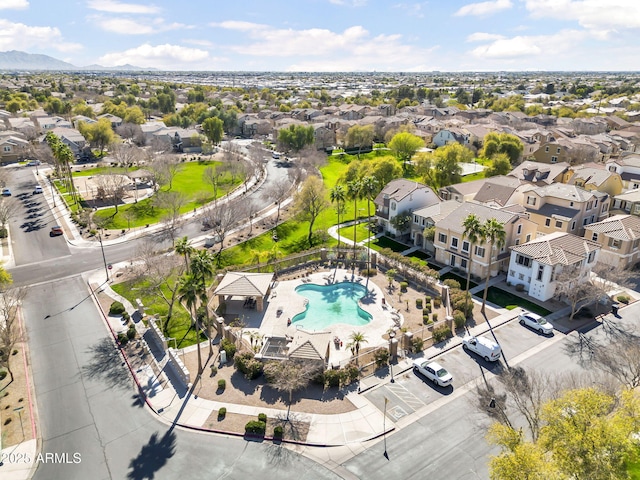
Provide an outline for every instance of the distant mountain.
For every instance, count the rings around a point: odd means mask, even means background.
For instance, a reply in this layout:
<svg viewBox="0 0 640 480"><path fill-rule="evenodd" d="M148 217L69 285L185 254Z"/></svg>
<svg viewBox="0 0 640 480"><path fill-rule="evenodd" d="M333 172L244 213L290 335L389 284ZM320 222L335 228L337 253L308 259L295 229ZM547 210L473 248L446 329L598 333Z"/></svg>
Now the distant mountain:
<svg viewBox="0 0 640 480"><path fill-rule="evenodd" d="M7 52L0 52L0 69L5 70L78 70L78 67L71 64L46 55L38 54L31 54L24 52L12 50Z"/></svg>
<svg viewBox="0 0 640 480"><path fill-rule="evenodd" d="M48 70L67 71L71 70L76 71L80 70L89 71L153 71L158 70L153 68L143 68L134 66L127 64L122 66L112 67L106 67L95 64L83 67L78 67L72 64L46 55L38 54L31 54L24 52L12 50L14 51L0 52L0 70Z"/></svg>

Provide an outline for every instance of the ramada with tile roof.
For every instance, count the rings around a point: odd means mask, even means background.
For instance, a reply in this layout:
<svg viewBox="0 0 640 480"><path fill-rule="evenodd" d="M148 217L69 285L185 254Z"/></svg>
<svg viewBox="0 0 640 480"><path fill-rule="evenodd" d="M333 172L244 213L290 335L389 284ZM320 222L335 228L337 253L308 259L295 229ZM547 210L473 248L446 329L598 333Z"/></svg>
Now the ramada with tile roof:
<svg viewBox="0 0 640 480"><path fill-rule="evenodd" d="M635 265L640 259L640 218L633 215L615 215L607 219L590 225L585 228L585 238L598 243L602 247L599 256L599 261L604 264L621 268L624 268Z"/></svg>
<svg viewBox="0 0 640 480"><path fill-rule="evenodd" d="M220 303L224 302L226 298L237 297L242 297L247 298L254 297L256 300L256 309L262 312L264 305L264 300L269 294L273 278L273 273L254 273L228 272L220 282L212 294L220 296Z"/></svg>
<svg viewBox="0 0 640 480"><path fill-rule="evenodd" d="M522 284L527 294L541 301L549 300L554 296L556 288L556 279L563 269L570 268L576 270L575 281L580 283L588 280L591 270L597 261L600 250L600 245L593 241L564 232L554 232L521 245L511 247L511 251L507 281L514 285Z"/></svg>

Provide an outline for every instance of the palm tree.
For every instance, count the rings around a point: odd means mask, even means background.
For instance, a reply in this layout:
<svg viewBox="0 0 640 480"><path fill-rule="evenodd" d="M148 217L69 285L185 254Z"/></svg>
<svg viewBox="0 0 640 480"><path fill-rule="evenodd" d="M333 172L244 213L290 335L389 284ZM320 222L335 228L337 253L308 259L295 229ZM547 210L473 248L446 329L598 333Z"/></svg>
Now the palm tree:
<svg viewBox="0 0 640 480"><path fill-rule="evenodd" d="M206 250L196 250L191 259L191 274L199 280L199 287L198 296L205 310L205 319L207 330L207 334L209 346L209 355L211 356L213 352L211 338L211 325L208 308L208 295L206 283L214 276L215 270L214 266L215 258L213 254Z"/></svg>
<svg viewBox="0 0 640 480"><path fill-rule="evenodd" d="M197 304L200 297L200 293L203 287L201 279L191 274L184 274L179 280L179 286L178 290L180 301L185 303L189 312L192 317L192 321L196 328L198 363L198 377L202 371L202 365L200 343L200 328L197 321Z"/></svg>
<svg viewBox="0 0 640 480"><path fill-rule="evenodd" d="M361 196L367 200L367 226L370 226L371 216L370 207L373 200L378 192L378 182L376 178L372 176L367 176L362 179L361 186ZM370 263L370 235L368 235L367 240L367 278L365 287L368 289Z"/></svg>
<svg viewBox="0 0 640 480"><path fill-rule="evenodd" d="M335 203L336 207L338 228L338 252L340 248L340 236L339 232L340 224L340 216L344 207L344 204L347 197L347 193L343 185L337 185L330 190L330 198L331 202Z"/></svg>
<svg viewBox="0 0 640 480"><path fill-rule="evenodd" d="M485 308L491 271L493 255L492 254L494 248L496 248L498 252L504 246L506 239L506 233L503 224L498 221L494 218L486 220L482 227L482 240L490 245L489 249L489 260L488 269L483 296L482 310L483 316L485 313Z"/></svg>
<svg viewBox="0 0 640 480"><path fill-rule="evenodd" d="M189 240L187 236L184 236L176 241L174 248L175 252L180 255L184 256L185 263L186 273L189 273L189 259L190 255L194 252L194 248L189 244Z"/></svg>
<svg viewBox="0 0 640 480"><path fill-rule="evenodd" d="M469 308L468 303L470 299L469 293L471 272L471 259L474 246L482 239L483 231L483 227L478 217L474 214L469 214L463 221L462 226L464 227L463 238L467 238L469 242L469 249L467 270L466 289L466 310L468 311Z"/></svg>
<svg viewBox="0 0 640 480"><path fill-rule="evenodd" d="M349 339L351 340L350 345L355 349L356 363L358 362L358 358L360 347L362 343L367 343L368 341L364 333L357 331L351 333Z"/></svg>
<svg viewBox="0 0 640 480"><path fill-rule="evenodd" d="M354 228L353 251L353 268L355 274L356 246L357 235L356 231L358 215L357 202L361 198L362 184L359 180L352 180L347 183L347 197L354 201Z"/></svg>

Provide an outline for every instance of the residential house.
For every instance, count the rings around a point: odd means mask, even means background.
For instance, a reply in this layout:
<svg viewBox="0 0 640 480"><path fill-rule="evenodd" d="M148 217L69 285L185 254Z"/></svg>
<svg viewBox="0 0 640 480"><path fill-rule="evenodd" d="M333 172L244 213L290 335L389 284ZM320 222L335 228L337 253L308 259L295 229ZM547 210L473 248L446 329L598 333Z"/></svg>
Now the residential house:
<svg viewBox="0 0 640 480"><path fill-rule="evenodd" d="M15 135L4 135L8 132L3 132L0 136L0 163L4 164L7 163L15 162L24 158L28 155L30 143L19 134L16 132L9 132Z"/></svg>
<svg viewBox="0 0 640 480"><path fill-rule="evenodd" d="M78 130L71 128L64 128L59 127L49 130L54 134L65 144L70 148L76 158L80 158L89 147L85 138ZM43 135L41 141L45 143L45 138Z"/></svg>
<svg viewBox="0 0 640 480"><path fill-rule="evenodd" d="M535 237L537 227L535 223L529 220L526 212L512 210L508 208L494 208L476 203L464 202L435 224L436 229L434 238L435 260L443 264L466 271L469 267L473 276L480 278L486 278L489 273L489 256L491 252L491 276L495 276L501 271L505 271L508 265L509 254L508 247L529 241ZM490 219L495 219L503 225L505 232L505 245L499 249L491 245L479 243L473 246L464 235L463 221L471 214L476 215L482 224Z"/></svg>
<svg viewBox="0 0 640 480"><path fill-rule="evenodd" d="M454 142L460 143L461 145L466 146L470 143L469 139L470 139L471 134L462 129L458 128L446 128L437 132L433 137L433 143L439 147L441 147Z"/></svg>
<svg viewBox="0 0 640 480"><path fill-rule="evenodd" d="M336 136L335 131L329 128L323 123L312 124L314 131L314 145L317 150L325 150L332 147L336 144Z"/></svg>
<svg viewBox="0 0 640 480"><path fill-rule="evenodd" d="M72 120L73 128L78 128L81 122L87 124L87 125L96 123L97 122L95 119L82 115L76 115L78 116L74 116Z"/></svg>
<svg viewBox="0 0 640 480"><path fill-rule="evenodd" d="M570 168L568 174L570 179L565 183L578 186L586 190L591 191L595 190L609 194L612 197L621 193L623 188L622 180L620 174L608 170L601 164L585 164L576 166Z"/></svg>
<svg viewBox="0 0 640 480"><path fill-rule="evenodd" d="M640 189L636 188L620 194L616 195L613 199L610 212L612 215L619 214L628 214L640 216Z"/></svg>
<svg viewBox="0 0 640 480"><path fill-rule="evenodd" d="M562 162L571 163L571 152L575 147L574 143L565 138L557 138L559 139L542 142L540 146L533 154L536 162L551 164Z"/></svg>
<svg viewBox="0 0 640 480"><path fill-rule="evenodd" d="M141 131L145 139L146 143L148 143L152 141L155 135L167 129L166 125L161 121L149 121L140 125Z"/></svg>
<svg viewBox="0 0 640 480"><path fill-rule="evenodd" d="M57 127L66 128L72 128L72 123L62 117L58 116L50 116L45 116L34 117L35 122L39 128L41 132L43 131L45 132L53 129Z"/></svg>
<svg viewBox="0 0 640 480"><path fill-rule="evenodd" d="M393 235L401 235L406 232L400 232L393 226L392 222L393 218L401 214L407 213L411 214L415 210L437 204L440 200L430 187L419 183L404 179L395 179L388 183L375 198L374 202L376 206L376 223L386 231Z"/></svg>
<svg viewBox="0 0 640 480"><path fill-rule="evenodd" d="M96 118L99 120L103 118L105 118L109 120L113 129L115 130L118 127L122 125L123 121L123 119L117 116L112 114L106 113L107 114L100 115Z"/></svg>
<svg viewBox="0 0 640 480"><path fill-rule="evenodd" d="M191 129L173 128L171 137L173 148L176 152L183 153L202 153L202 140L198 131L192 128Z"/></svg>
<svg viewBox="0 0 640 480"><path fill-rule="evenodd" d="M523 189L518 180L508 176L496 176L487 178L475 195L471 201L498 208L519 202L521 196L516 192Z"/></svg>
<svg viewBox="0 0 640 480"><path fill-rule="evenodd" d="M425 237L424 232L426 228L434 227L436 223L447 216L454 210L459 207L460 203L454 200L448 200L426 207L417 209L413 211L413 221L411 227L411 237L413 244L423 250L434 253L434 245L433 241Z"/></svg>
<svg viewBox="0 0 640 480"><path fill-rule="evenodd" d="M508 187L513 187L514 189L520 185L520 183L517 179L504 176L494 176L496 177L483 178L469 182L463 182L440 188L438 192L439 196L444 200L455 200L459 202L473 201L478 194L487 182L494 184L499 184ZM482 199L487 196L481 195Z"/></svg>
<svg viewBox="0 0 640 480"><path fill-rule="evenodd" d="M37 130L36 126L32 120L26 117L12 117L10 118L6 118L5 122L8 122L8 129L16 131L28 138L35 138Z"/></svg>
<svg viewBox="0 0 640 480"><path fill-rule="evenodd" d="M523 192L523 204L532 219L538 226L538 235L543 235L559 231L581 236L586 225L599 221L607 217L609 212L609 198L608 194L596 191L589 191L577 186L556 183L542 187L531 187Z"/></svg>
<svg viewBox="0 0 640 480"><path fill-rule="evenodd" d="M597 261L600 248L599 244L584 238L564 232L555 232L511 248L507 279L511 284L524 286L524 290L528 295L541 301L549 300L555 296L558 276L563 272L570 271L576 282L581 283L588 280L591 270Z"/></svg>
<svg viewBox="0 0 640 480"><path fill-rule="evenodd" d="M541 186L559 182L564 182L566 174L571 166L566 162L561 162L552 164L530 161L525 161L513 169L507 176L516 178L521 182Z"/></svg>
<svg viewBox="0 0 640 480"><path fill-rule="evenodd" d="M602 247L599 256L599 261L606 265L622 269L635 265L640 259L640 217L633 215L615 215L602 221L589 225L585 229L584 238L596 242Z"/></svg>
<svg viewBox="0 0 640 480"><path fill-rule="evenodd" d="M612 159L605 163L607 171L618 173L621 176L622 184L624 190L632 190L640 187L640 154L630 154L617 159Z"/></svg>

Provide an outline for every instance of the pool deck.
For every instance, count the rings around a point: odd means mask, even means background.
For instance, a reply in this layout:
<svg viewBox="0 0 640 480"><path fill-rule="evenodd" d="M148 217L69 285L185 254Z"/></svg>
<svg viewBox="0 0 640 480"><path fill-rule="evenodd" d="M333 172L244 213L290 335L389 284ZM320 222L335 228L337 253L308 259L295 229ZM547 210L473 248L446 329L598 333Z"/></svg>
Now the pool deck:
<svg viewBox="0 0 640 480"><path fill-rule="evenodd" d="M244 321L246 334L257 331L260 335L282 337L286 336L294 337L297 327L293 324L288 326L288 319L292 319L295 315L304 311L306 298L296 292L294 288L304 284L328 285L352 280L351 270L339 269L335 272L335 283L333 270L314 273L300 279L277 281L265 303L264 312L243 308L243 300L233 300L227 303L227 314L236 315ZM401 325L403 321L402 315L383 303L384 294L378 286L370 281L368 287L370 293L369 297L359 302L360 307L372 315L371 321L365 325L335 324L323 330L331 332L332 337L338 337L342 342L341 346L331 344L329 365L344 365L351 359L351 352L347 346L351 334L356 331L362 332L367 340L364 346L369 347L385 344L389 342L382 337L388 330L396 325L396 319ZM366 284L366 277L356 276L352 278L356 283Z"/></svg>

